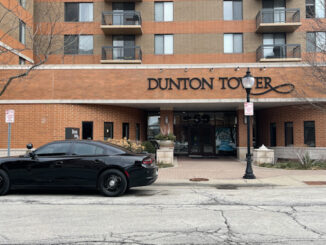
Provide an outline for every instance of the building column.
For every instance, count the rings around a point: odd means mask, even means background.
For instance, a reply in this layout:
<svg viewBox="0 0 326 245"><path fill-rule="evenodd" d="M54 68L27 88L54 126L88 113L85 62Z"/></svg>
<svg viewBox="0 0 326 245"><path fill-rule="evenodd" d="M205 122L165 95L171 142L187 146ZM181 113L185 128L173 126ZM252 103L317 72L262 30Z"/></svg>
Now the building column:
<svg viewBox="0 0 326 245"><path fill-rule="evenodd" d="M161 109L160 112L160 127L161 133L166 134L172 133L173 135L173 128L174 114L173 110L165 110Z"/></svg>
<svg viewBox="0 0 326 245"><path fill-rule="evenodd" d="M246 160L247 148L247 125L245 122L244 110L242 109L237 111L237 157L238 159L243 161ZM250 122L250 132L251 136L250 137L250 143L252 148L253 146L253 117L250 117L251 121Z"/></svg>

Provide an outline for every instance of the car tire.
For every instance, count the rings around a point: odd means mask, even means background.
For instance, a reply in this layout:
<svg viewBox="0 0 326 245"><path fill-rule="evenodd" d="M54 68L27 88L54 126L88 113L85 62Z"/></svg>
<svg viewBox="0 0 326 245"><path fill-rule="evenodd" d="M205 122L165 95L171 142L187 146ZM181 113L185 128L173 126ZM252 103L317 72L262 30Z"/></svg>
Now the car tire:
<svg viewBox="0 0 326 245"><path fill-rule="evenodd" d="M121 171L114 169L108 169L110 170L105 170L100 176L98 182L98 187L101 193L106 196L111 197L115 197L120 196L124 194L126 190L128 185L127 180L125 176Z"/></svg>
<svg viewBox="0 0 326 245"><path fill-rule="evenodd" d="M0 169L0 196L2 195L6 195L8 192L10 188L10 180L8 175L5 171Z"/></svg>

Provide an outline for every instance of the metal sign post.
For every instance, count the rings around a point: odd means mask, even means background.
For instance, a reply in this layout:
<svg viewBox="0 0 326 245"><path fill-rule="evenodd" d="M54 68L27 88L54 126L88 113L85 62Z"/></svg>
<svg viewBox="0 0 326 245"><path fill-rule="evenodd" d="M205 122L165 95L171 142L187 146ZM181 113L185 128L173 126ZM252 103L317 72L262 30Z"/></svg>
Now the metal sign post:
<svg viewBox="0 0 326 245"><path fill-rule="evenodd" d="M6 110L5 120L7 124L8 122L8 156L10 156L10 152L11 138L11 124L14 123L14 110Z"/></svg>
<svg viewBox="0 0 326 245"><path fill-rule="evenodd" d="M8 158L10 156L10 152L11 138L11 123L8 123Z"/></svg>

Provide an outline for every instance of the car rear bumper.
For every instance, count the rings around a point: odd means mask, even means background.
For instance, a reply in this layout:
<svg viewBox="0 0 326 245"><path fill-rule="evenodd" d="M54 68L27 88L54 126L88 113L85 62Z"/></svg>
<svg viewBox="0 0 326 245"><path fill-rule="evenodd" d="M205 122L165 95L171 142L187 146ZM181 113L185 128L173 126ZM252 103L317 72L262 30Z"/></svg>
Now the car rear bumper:
<svg viewBox="0 0 326 245"><path fill-rule="evenodd" d="M145 186L153 183L157 180L158 176L158 167L154 166L156 167L148 168L142 168L142 169L130 174L129 181L129 187Z"/></svg>

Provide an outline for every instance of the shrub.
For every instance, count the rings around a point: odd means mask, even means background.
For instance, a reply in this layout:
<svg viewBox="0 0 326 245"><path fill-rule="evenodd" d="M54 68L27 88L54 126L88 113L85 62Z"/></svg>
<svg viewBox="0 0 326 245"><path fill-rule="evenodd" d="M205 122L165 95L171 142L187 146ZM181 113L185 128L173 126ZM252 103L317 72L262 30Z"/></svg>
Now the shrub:
<svg viewBox="0 0 326 245"><path fill-rule="evenodd" d="M142 145L144 149L144 151L148 152L149 153L156 153L156 149L152 142L148 141L144 141L142 144Z"/></svg>
<svg viewBox="0 0 326 245"><path fill-rule="evenodd" d="M157 140L169 140L174 141L176 140L176 136L171 133L167 134L163 134L161 133L155 136L156 141Z"/></svg>
<svg viewBox="0 0 326 245"><path fill-rule="evenodd" d="M132 141L125 138L119 140L115 139L108 139L107 142L120 146L128 150L136 153L140 153L144 151L144 147L138 142Z"/></svg>
<svg viewBox="0 0 326 245"><path fill-rule="evenodd" d="M304 169L310 169L315 165L316 161L317 160L313 160L310 156L309 152L307 151L298 151L296 152L299 162L301 163L301 167Z"/></svg>

